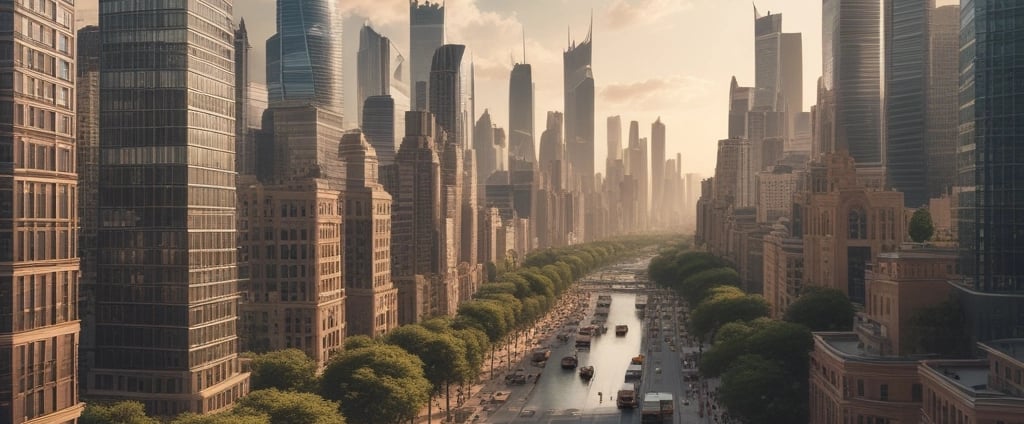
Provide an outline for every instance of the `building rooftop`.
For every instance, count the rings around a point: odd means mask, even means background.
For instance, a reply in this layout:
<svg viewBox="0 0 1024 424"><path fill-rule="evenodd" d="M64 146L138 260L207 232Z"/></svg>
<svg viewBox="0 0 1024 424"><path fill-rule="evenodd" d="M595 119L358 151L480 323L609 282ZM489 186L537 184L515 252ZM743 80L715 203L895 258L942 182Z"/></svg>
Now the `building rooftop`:
<svg viewBox="0 0 1024 424"><path fill-rule="evenodd" d="M930 361L925 363L950 382L960 387L961 389L973 392L982 392L987 391L987 386L989 369L987 363L979 362L975 363L969 362L943 362L939 361L933 362Z"/></svg>
<svg viewBox="0 0 1024 424"><path fill-rule="evenodd" d="M916 363L923 358L917 357L882 355L875 351L868 350L866 345L862 343L857 334L858 333L852 332L815 332L814 337L819 339L823 342L824 346L837 355L842 357L847 360L853 360L871 362L899 362Z"/></svg>
<svg viewBox="0 0 1024 424"><path fill-rule="evenodd" d="M1005 339L990 341L991 342L980 343L982 349L996 351L1008 356L1020 362L1024 363L1024 338L1018 338L1016 339Z"/></svg>
<svg viewBox="0 0 1024 424"><path fill-rule="evenodd" d="M908 248L905 244L900 250L888 252L884 252L877 254L878 258L891 259L957 259L957 249L936 247L920 247Z"/></svg>

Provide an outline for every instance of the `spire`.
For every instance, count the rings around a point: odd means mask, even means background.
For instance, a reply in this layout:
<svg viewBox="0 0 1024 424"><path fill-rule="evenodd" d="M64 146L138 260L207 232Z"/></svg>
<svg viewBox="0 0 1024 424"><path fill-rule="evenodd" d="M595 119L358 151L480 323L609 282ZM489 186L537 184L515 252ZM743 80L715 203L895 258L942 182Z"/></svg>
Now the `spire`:
<svg viewBox="0 0 1024 424"><path fill-rule="evenodd" d="M522 34L523 55L523 62L521 62L525 64L527 63L526 54L526 45L525 30L525 26L521 24Z"/></svg>
<svg viewBox="0 0 1024 424"><path fill-rule="evenodd" d="M239 26L239 31L243 33L245 33L247 32L245 24L244 18L245 17L241 18Z"/></svg>
<svg viewBox="0 0 1024 424"><path fill-rule="evenodd" d="M583 42L584 43L589 43L592 41L593 21L593 9L591 9L590 22L588 32L586 38Z"/></svg>
<svg viewBox="0 0 1024 424"><path fill-rule="evenodd" d="M755 3L753 1L752 3L754 11L755 20L762 18L758 11Z"/></svg>

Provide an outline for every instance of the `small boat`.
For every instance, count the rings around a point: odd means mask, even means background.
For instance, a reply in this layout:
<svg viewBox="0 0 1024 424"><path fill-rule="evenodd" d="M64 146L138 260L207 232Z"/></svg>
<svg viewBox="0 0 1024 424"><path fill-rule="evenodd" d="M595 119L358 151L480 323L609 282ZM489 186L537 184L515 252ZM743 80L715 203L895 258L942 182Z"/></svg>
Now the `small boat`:
<svg viewBox="0 0 1024 424"><path fill-rule="evenodd" d="M561 367L564 369L575 369L578 364L578 359L574 356L566 356L561 359Z"/></svg>
<svg viewBox="0 0 1024 424"><path fill-rule="evenodd" d="M594 373L594 367L592 366L585 366L580 368L579 373L580 377L584 379L585 380L589 380L593 377Z"/></svg>

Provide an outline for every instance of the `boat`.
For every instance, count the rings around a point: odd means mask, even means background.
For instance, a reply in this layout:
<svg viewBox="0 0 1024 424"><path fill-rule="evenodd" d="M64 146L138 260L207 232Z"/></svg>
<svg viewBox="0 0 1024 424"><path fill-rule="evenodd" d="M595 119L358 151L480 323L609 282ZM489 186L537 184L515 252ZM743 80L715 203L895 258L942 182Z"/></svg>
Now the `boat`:
<svg viewBox="0 0 1024 424"><path fill-rule="evenodd" d="M616 336L625 336L628 331L628 326L626 325L617 325L616 324L615 329Z"/></svg>
<svg viewBox="0 0 1024 424"><path fill-rule="evenodd" d="M566 356L561 359L561 367L564 369L575 369L578 364L578 359L574 356Z"/></svg>
<svg viewBox="0 0 1024 424"><path fill-rule="evenodd" d="M592 366L585 366L580 368L579 373L580 377L584 379L585 380L589 380L593 377L594 373L594 367Z"/></svg>

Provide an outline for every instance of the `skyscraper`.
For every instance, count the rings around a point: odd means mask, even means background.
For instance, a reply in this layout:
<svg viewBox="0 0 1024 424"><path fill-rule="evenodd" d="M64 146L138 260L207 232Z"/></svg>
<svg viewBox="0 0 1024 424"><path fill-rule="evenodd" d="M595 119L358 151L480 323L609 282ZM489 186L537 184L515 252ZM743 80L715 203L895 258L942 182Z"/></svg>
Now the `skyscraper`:
<svg viewBox="0 0 1024 424"><path fill-rule="evenodd" d="M344 274L346 294L346 323L348 335L362 334L372 337L379 337L398 326L398 294L391 277L391 220L392 198L378 182L378 166L373 148L357 130L343 135L340 145L340 154L347 166L345 200L345 261Z"/></svg>
<svg viewBox="0 0 1024 424"><path fill-rule="evenodd" d="M908 207L919 207L927 203L929 196L927 188L927 163L922 164L922 158L926 157L926 149L929 72L929 18L934 0L884 0L885 41L885 97L884 114L887 182L889 186L904 193L904 199Z"/></svg>
<svg viewBox="0 0 1024 424"><path fill-rule="evenodd" d="M125 2L103 0L100 4L100 27L103 33L101 96L101 133L99 258L96 291L96 364L88 373L87 391L95 398L128 398L142 401L152 414L203 413L225 409L248 391L248 374L241 371L237 353L236 308L238 300L233 103L234 76L231 1L196 0L175 5L159 2ZM138 57L151 57L156 50L164 60L138 68ZM189 36L159 41L153 36L176 31ZM207 95L201 103L188 94L198 91ZM145 20L133 19L140 14L154 18Z"/></svg>
<svg viewBox="0 0 1024 424"><path fill-rule="evenodd" d="M78 357L80 362L79 373L93 364L95 344L95 308L91 307L94 297L98 247L96 239L99 223L98 204L99 200L100 124L100 60L102 44L101 33L99 26L88 26L78 30L76 44L77 49L76 96L76 147L78 182L78 214L79 218L78 251L80 257L79 316L81 320L81 328Z"/></svg>
<svg viewBox="0 0 1024 424"><path fill-rule="evenodd" d="M571 43L563 54L564 92L565 111L564 109L566 156L575 179L581 183L584 191L592 190L595 169L594 164L594 123L595 92L592 68L592 25L586 37L580 44Z"/></svg>
<svg viewBox="0 0 1024 424"><path fill-rule="evenodd" d="M822 13L823 18L822 31L823 67L817 113L830 124L822 128L820 144L830 151L847 150L854 159L858 168L877 168L883 165L884 154L881 141L880 80L880 9L879 0L823 0Z"/></svg>
<svg viewBox="0 0 1024 424"><path fill-rule="evenodd" d="M254 173L255 148L254 139L247 136L252 124L249 120L248 109L250 75L249 70L249 55L251 48L244 19L242 19L234 33L234 65L235 79L234 84L235 114L235 171L240 174L249 174Z"/></svg>
<svg viewBox="0 0 1024 424"><path fill-rule="evenodd" d="M476 163L477 181L484 185L491 174L498 170L498 150L495 145L495 133L496 129L493 124L488 110L485 110L477 121L474 130L474 149L476 156Z"/></svg>
<svg viewBox="0 0 1024 424"><path fill-rule="evenodd" d="M419 0L410 0L410 53L412 104L416 110L424 110L428 107L429 85L432 62L436 50L445 43L445 13L444 4L427 0L421 4Z"/></svg>
<svg viewBox="0 0 1024 424"><path fill-rule="evenodd" d="M606 167L613 161L622 159L622 123L621 116L616 115L607 117L607 154ZM606 168L606 174L610 171Z"/></svg>
<svg viewBox="0 0 1024 424"><path fill-rule="evenodd" d="M464 45L444 45L436 50L430 70L430 85L429 110L434 115L436 122L447 134L447 144L457 145L461 148L465 147L465 136L462 125L463 91L461 74L462 60L465 49Z"/></svg>
<svg viewBox="0 0 1024 424"><path fill-rule="evenodd" d="M395 119L396 113L396 104L391 95L375 95L366 98L362 106L362 117L361 126L363 134L376 151L378 162L383 165L393 164L396 151Z"/></svg>
<svg viewBox="0 0 1024 424"><path fill-rule="evenodd" d="M80 328L78 308L79 260L76 248L78 224L76 197L78 185L75 163L75 58L74 5L64 2L35 4L11 1L0 3L0 16L4 16L2 49L7 57L0 64L0 74L5 75L5 84L0 93L0 306L0 416L0 422L10 423L41 422L76 422L84 406L78 399L78 348Z"/></svg>
<svg viewBox="0 0 1024 424"><path fill-rule="evenodd" d="M523 160L532 164L536 164L536 156L534 140L534 98L531 64L519 63L514 65L510 78L509 101L509 159Z"/></svg>
<svg viewBox="0 0 1024 424"><path fill-rule="evenodd" d="M782 33L782 14L770 14L760 17L755 7L755 85L756 91L754 108L766 108L771 111L786 112L789 116L789 123L803 108L802 37L801 33ZM792 123L787 126L792 130Z"/></svg>
<svg viewBox="0 0 1024 424"><path fill-rule="evenodd" d="M429 112L411 111L406 113L406 133L396 157L397 187L393 193L392 226L392 276L398 289L399 303L399 324L406 324L416 322L429 312L429 282L439 275L442 262L441 236L444 216L441 209L441 181L440 164L434 139L435 122Z"/></svg>
<svg viewBox="0 0 1024 424"><path fill-rule="evenodd" d="M357 103L359 111L357 117L358 122L364 122L363 115L363 108L367 99L372 96L382 96L390 94L390 79L391 70L390 59L391 55L390 40L378 33L370 25L365 25L360 29L359 40L359 49L357 55Z"/></svg>
<svg viewBox="0 0 1024 424"><path fill-rule="evenodd" d="M665 202L667 194L665 190L666 178L666 131L666 126L661 122L660 117L652 124L651 131L651 156L650 160L651 178L651 214L656 224L661 225L665 210Z"/></svg>
<svg viewBox="0 0 1024 424"><path fill-rule="evenodd" d="M928 159L927 170L927 194L933 198L948 193L956 183L956 154L958 129L959 41L959 23L960 9L956 4L932 9L929 25L929 62L927 104L927 135L926 150Z"/></svg>
<svg viewBox="0 0 1024 424"><path fill-rule="evenodd" d="M342 26L341 15L337 8L337 2L326 0L277 0L277 33L269 38L266 43L267 66L266 73L270 105L303 105L310 104L327 109L341 115L343 106L342 51Z"/></svg>
<svg viewBox="0 0 1024 424"><path fill-rule="evenodd" d="M1012 59L1024 46L1024 27L1001 24L1024 21L1024 3L992 0L966 0L961 3L960 56L960 130L957 162L959 189L958 214L960 270L964 278L962 296L974 336L979 340L1024 336L1020 318L1024 312L1024 264L1020 259L1024 251L1024 221L1020 215L1019 184L1024 180L1020 140L1024 135L1020 122L1024 121L1024 108L1018 107L1019 99L1024 98L1024 87L1013 83L1014 76L1024 72L1024 63Z"/></svg>

